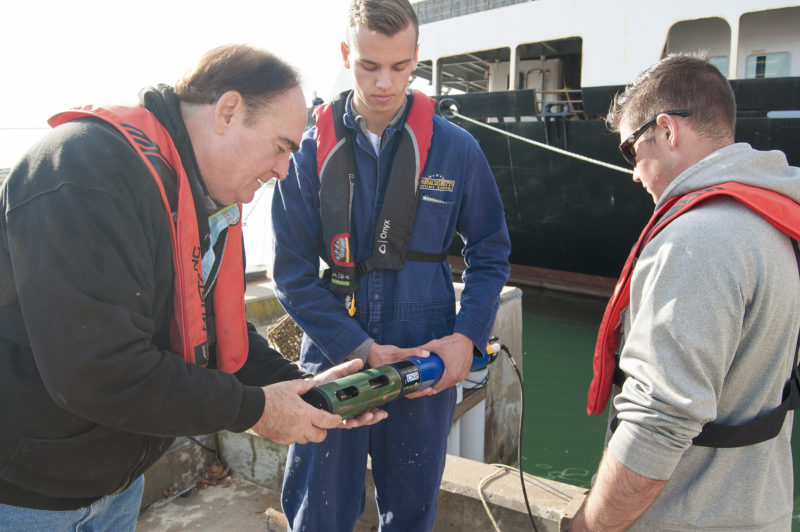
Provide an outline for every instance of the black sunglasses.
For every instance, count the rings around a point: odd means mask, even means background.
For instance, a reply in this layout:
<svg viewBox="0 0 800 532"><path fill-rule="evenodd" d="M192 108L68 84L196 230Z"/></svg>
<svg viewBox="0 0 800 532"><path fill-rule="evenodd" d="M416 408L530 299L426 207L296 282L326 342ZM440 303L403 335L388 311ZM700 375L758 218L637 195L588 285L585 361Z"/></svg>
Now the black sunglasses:
<svg viewBox="0 0 800 532"><path fill-rule="evenodd" d="M681 116L685 117L690 114L690 110L673 110L659 113L655 116L648 120L638 128L624 141L619 145L619 149L625 159L634 167L636 154L633 146L639 137L651 126L655 123L658 117L662 114Z"/></svg>

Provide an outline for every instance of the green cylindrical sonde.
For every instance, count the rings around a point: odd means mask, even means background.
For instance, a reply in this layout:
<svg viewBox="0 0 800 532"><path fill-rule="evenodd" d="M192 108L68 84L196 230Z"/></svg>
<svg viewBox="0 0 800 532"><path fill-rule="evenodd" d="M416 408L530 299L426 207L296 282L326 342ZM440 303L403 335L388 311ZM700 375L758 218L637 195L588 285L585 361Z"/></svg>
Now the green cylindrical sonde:
<svg viewBox="0 0 800 532"><path fill-rule="evenodd" d="M376 368L371 368L313 388L302 397L313 406L341 416L346 419L357 415L370 408L382 405L394 399L400 395L403 389L402 377L395 368L390 365L386 365Z"/></svg>

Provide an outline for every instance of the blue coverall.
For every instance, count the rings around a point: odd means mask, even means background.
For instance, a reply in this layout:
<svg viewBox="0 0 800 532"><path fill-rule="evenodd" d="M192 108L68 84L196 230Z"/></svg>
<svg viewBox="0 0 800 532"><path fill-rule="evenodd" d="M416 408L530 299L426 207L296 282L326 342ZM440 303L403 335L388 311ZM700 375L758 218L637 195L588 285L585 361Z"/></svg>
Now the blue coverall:
<svg viewBox="0 0 800 532"><path fill-rule="evenodd" d="M420 181L421 194L408 249L429 253L445 252L456 232L464 239L466 268L458 316L450 267L446 260L439 263L407 261L401 271L376 270L358 279L355 317L348 317L343 295L332 293L318 274L323 249L314 127L305 133L298 153L293 156L287 179L276 186L272 208L275 243L274 276L276 297L304 332L300 363L308 373L316 373L339 363L370 338L378 343L410 348L459 331L477 346L486 346L498 306L500 290L508 278L510 243L499 191L484 155L472 135L436 115L428 159ZM330 430L324 442L290 446L281 501L292 530L324 531L351 531L364 508L366 460L369 451L382 531L431 531L435 519L439 486L445 462L446 444L455 405L455 387L435 395L416 399L399 398L385 406L389 418L375 425L351 430ZM406 115L384 130L379 157L355 120L349 94L344 119L346 126L356 132L355 155L357 169L350 225L358 263L371 255L372 235L384 200L388 176Z"/></svg>

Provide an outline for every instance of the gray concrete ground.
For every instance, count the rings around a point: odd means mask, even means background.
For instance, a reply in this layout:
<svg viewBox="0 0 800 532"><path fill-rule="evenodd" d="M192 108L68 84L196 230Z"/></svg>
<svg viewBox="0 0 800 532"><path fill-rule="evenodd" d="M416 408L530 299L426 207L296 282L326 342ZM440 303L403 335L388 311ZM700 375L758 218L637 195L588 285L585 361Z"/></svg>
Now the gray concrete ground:
<svg viewBox="0 0 800 532"><path fill-rule="evenodd" d="M274 508L278 503L277 497L266 488L245 480L233 477L229 485L223 484L189 492L183 495L167 500L156 502L141 513L137 523L137 532L180 532L193 530L246 532L251 531L282 531L286 529L285 518Z"/></svg>
<svg viewBox="0 0 800 532"><path fill-rule="evenodd" d="M229 482L197 490L193 490L181 495L154 503L142 511L137 522L136 532L183 532L195 530L214 532L285 532L287 528L286 517L281 513L279 494L269 489L244 479L231 476ZM377 526L372 526L360 521L353 532L377 532Z"/></svg>

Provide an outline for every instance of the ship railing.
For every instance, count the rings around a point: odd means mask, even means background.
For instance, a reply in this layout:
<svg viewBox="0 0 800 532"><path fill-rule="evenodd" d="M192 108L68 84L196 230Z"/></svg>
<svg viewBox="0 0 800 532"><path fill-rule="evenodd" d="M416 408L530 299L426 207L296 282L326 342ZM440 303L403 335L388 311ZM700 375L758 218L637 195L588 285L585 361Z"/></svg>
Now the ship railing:
<svg viewBox="0 0 800 532"><path fill-rule="evenodd" d="M584 119L582 93L581 89L568 89L563 89L534 91L534 95L537 99L536 108L539 112L537 118L545 118Z"/></svg>
<svg viewBox="0 0 800 532"><path fill-rule="evenodd" d="M497 123L531 121L551 121L580 120L585 118L583 108L582 94L580 89L539 90L532 89L522 89L509 91L485 92L445 96L436 96L437 99L448 97L453 98L459 102L465 114L476 119Z"/></svg>
<svg viewBox="0 0 800 532"><path fill-rule="evenodd" d="M521 3L529 2L535 0L420 0L415 6L420 25L474 13Z"/></svg>

